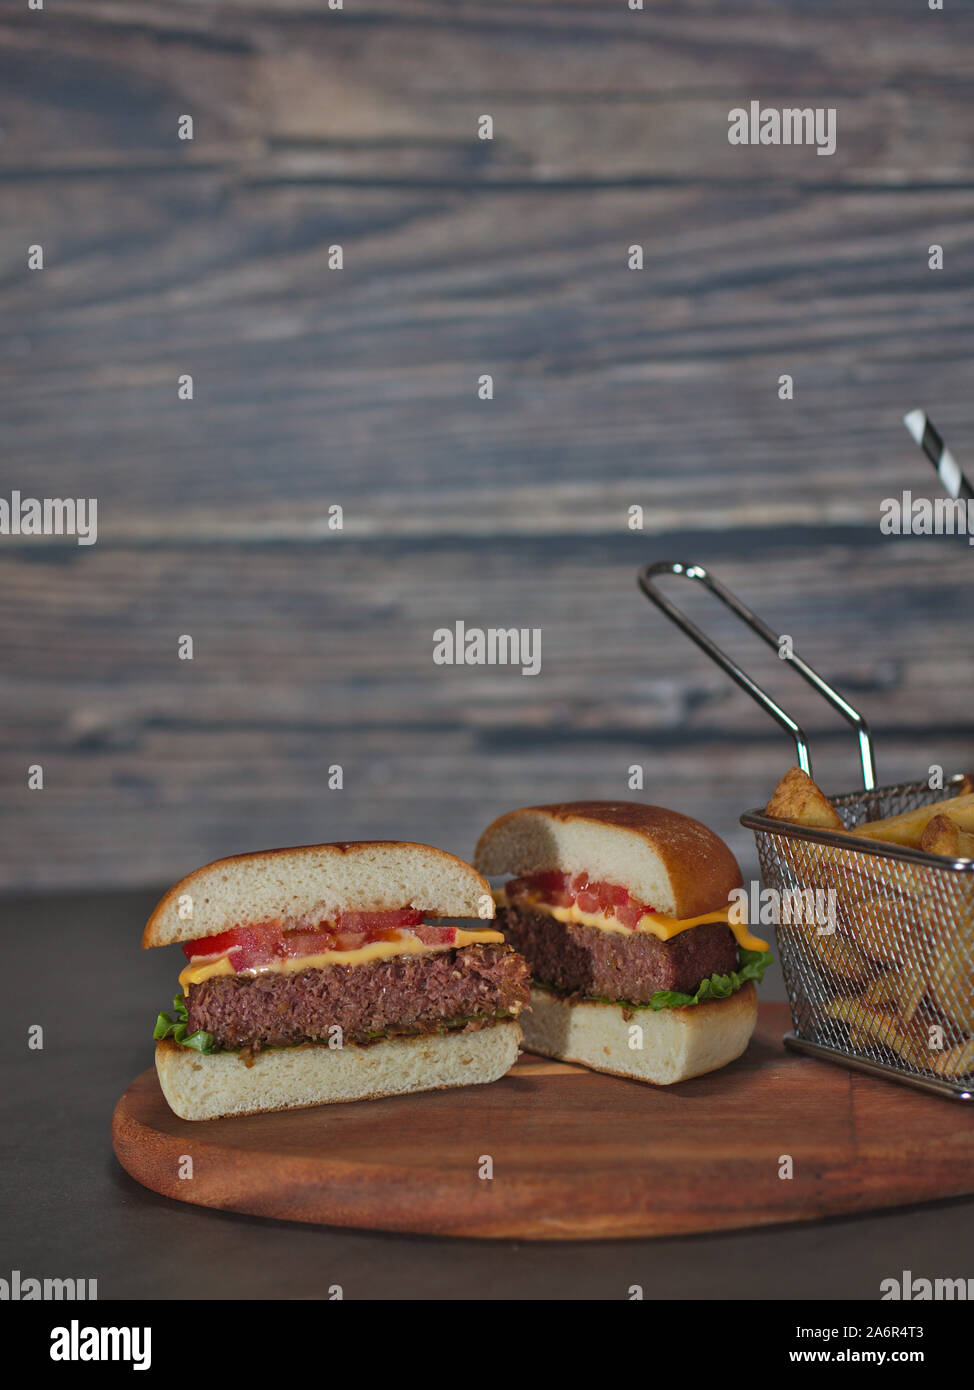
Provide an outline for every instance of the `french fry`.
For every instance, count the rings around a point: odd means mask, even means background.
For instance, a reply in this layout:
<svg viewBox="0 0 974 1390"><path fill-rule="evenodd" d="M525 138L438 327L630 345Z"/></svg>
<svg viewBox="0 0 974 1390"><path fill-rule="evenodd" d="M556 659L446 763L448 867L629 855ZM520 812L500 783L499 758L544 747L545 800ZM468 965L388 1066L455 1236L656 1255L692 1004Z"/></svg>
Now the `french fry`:
<svg viewBox="0 0 974 1390"><path fill-rule="evenodd" d="M914 848L920 848L921 838L930 821L939 815L948 815L961 828L968 831L974 830L974 792L952 798L891 817L862 824L853 829L852 834L857 837L879 840Z"/></svg>
<svg viewBox="0 0 974 1390"><path fill-rule="evenodd" d="M974 925L969 925L965 933L954 938L948 947L940 952L931 972L930 983L931 994L942 1013L966 1032L974 1032Z"/></svg>
<svg viewBox="0 0 974 1390"><path fill-rule="evenodd" d="M918 970L907 967L900 972L899 979L901 990L898 1006L900 1016L906 1025L912 1024L927 991L927 982Z"/></svg>
<svg viewBox="0 0 974 1390"><path fill-rule="evenodd" d="M859 998L862 1006L868 1009L886 1012L892 1009L903 1026L912 1024L927 990L926 984L920 973L908 967L900 971L892 970L880 976L867 987Z"/></svg>
<svg viewBox="0 0 974 1390"><path fill-rule="evenodd" d="M779 782L765 808L765 813L769 818L796 825L848 834L835 808L813 780L800 768L792 767ZM813 889L836 887L836 862L844 857L828 846L811 841L796 841L782 836L778 851L803 884Z"/></svg>
<svg viewBox="0 0 974 1390"><path fill-rule="evenodd" d="M838 933L819 934L814 923L797 923L786 926L778 926L779 938L783 933L792 932L799 934L805 950L833 975L858 988L873 975L875 967L854 944Z"/></svg>
<svg viewBox="0 0 974 1390"><path fill-rule="evenodd" d="M897 972L893 971L880 976L865 989L860 997L861 1006L871 1009L884 1010L892 1008L898 1011L900 994L900 987Z"/></svg>
<svg viewBox="0 0 974 1390"><path fill-rule="evenodd" d="M798 767L792 767L779 782L765 808L765 816L794 824L840 831L845 828L835 809L808 774Z"/></svg>
<svg viewBox="0 0 974 1390"><path fill-rule="evenodd" d="M974 1037L956 1045L952 1048L939 1054L934 1062L930 1064L933 1071L942 1076L964 1076L974 1071Z"/></svg>
<svg viewBox="0 0 974 1390"><path fill-rule="evenodd" d="M974 833L962 828L958 821L945 814L937 814L926 826L920 839L920 848L927 852L952 858L974 858Z"/></svg>
<svg viewBox="0 0 974 1390"><path fill-rule="evenodd" d="M901 968L908 962L919 963L925 961L928 951L923 899L890 883L873 888L861 878L858 885L839 895L837 917L841 929L866 955L879 964Z"/></svg>
<svg viewBox="0 0 974 1390"><path fill-rule="evenodd" d="M837 998L828 1004L827 1011L831 1016L847 1024L851 1039L856 1046L862 1047L865 1042L877 1043L890 1049L910 1064L920 1069L928 1069L932 1066L926 1044L926 1031L915 1023L904 1027L897 1015L884 1010L866 1007L857 998Z"/></svg>
<svg viewBox="0 0 974 1390"><path fill-rule="evenodd" d="M862 1050L877 1043L889 1048L911 1065L949 1077L966 1075L974 1070L974 1038L965 1039L941 1054L931 1048L928 1025L917 1016L930 987L923 974L915 968L907 967L900 970L891 970L874 980L857 996L846 996L833 999L826 1007L828 1014L846 1024L852 1044Z"/></svg>
<svg viewBox="0 0 974 1390"><path fill-rule="evenodd" d="M884 863L881 868L871 873L861 848L852 838L853 833L845 828L835 808L813 780L801 769L793 767L778 784L765 808L765 814L770 818L796 825L828 830L849 837L853 844L848 852L809 840L793 843L783 836L779 851L802 881L815 877L808 886L835 889L840 896L847 893L858 898L864 878L874 883L879 894L893 884L909 895L915 891L911 867ZM888 954L880 953L875 958L882 960L889 959Z"/></svg>

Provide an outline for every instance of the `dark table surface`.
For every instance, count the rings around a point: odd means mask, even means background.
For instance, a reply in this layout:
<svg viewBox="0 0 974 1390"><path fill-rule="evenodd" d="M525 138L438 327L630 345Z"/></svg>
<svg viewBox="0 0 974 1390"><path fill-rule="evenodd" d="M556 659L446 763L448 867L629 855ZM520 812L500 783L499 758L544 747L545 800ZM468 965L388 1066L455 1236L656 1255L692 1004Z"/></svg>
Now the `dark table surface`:
<svg viewBox="0 0 974 1390"><path fill-rule="evenodd" d="M18 1268L24 1277L97 1278L99 1298L318 1298L340 1283L346 1298L507 1298L624 1299L631 1284L641 1284L646 1298L877 1299L881 1279L907 1270L930 1276L967 1276L974 1233L974 1198L876 1214L739 1233L654 1240L554 1244L438 1239L319 1228L201 1209L159 1197L129 1179L111 1153L110 1124L114 1103L133 1077L152 1062L150 1032L155 1013L171 999L178 962L174 951L139 952L139 935L155 894L105 894L6 899L2 911L5 958L2 1055L3 1137L1 1275ZM37 1023L44 1028L44 1050L28 1050L27 1029Z"/></svg>

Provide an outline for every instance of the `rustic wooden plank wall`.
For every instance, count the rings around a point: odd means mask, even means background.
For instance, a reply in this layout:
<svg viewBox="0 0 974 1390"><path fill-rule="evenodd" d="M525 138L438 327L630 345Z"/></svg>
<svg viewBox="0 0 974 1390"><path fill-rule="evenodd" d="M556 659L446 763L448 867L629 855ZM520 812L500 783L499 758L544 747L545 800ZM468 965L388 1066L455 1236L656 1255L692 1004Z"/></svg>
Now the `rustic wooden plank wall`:
<svg viewBox="0 0 974 1390"><path fill-rule="evenodd" d="M220 853L338 836L417 836L466 854L487 818L526 800L625 795L629 765L645 766L647 795L706 817L754 864L738 812L762 800L790 758L784 737L637 594L635 571L653 557L706 562L872 716L884 781L972 764L974 551L962 540L881 537L879 502L905 488L936 496L935 480L899 422L904 409L924 405L962 459L974 461L973 23L969 6L930 12L923 1L687 0L630 12L623 1L406 0L329 10L320 0L60 1L41 12L10 6L0 20L0 492L99 498L98 545L0 537L0 887L161 883ZM820 778L835 791L855 785L855 742L790 673L719 613L690 605L791 704L812 733ZM837 152L727 145L727 112L750 101L837 108ZM543 672L433 666L432 630L455 623L543 628ZM26 247L44 245L45 270L27 271ZM177 401L176 379L193 374L195 400ZM44 765L44 791L27 790L26 768ZM795 400L778 400L778 375L794 375ZM477 377L493 374L495 399L478 401ZM626 268L631 243L645 247L645 270ZM181 633L194 636L194 661L176 659ZM493 115L495 140L476 139L480 114ZM626 529L632 504L645 508L643 534ZM181 114L194 116L194 141L175 138ZM345 508L341 535L324 524L332 504ZM328 270L328 246L344 245L345 269ZM344 790L326 789L330 764L344 766ZM944 245L944 270L927 267L932 242Z"/></svg>

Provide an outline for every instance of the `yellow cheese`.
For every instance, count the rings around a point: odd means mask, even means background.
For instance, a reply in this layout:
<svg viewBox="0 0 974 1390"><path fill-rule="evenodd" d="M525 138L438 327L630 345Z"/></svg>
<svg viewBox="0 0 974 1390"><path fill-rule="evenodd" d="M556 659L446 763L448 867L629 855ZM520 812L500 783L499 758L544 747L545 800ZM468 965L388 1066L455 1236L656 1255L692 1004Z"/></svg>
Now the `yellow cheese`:
<svg viewBox="0 0 974 1390"><path fill-rule="evenodd" d="M235 971L228 956L224 956L215 959L209 958L202 960L200 964L195 963L198 958L188 964L179 975L179 982L184 991L188 985L199 983L203 980L217 976L233 975Z"/></svg>
<svg viewBox="0 0 974 1390"><path fill-rule="evenodd" d="M398 939L374 941L354 950L330 950L318 954L277 960L236 972L229 955L213 958L194 958L179 975L179 982L184 992L188 987L213 977L239 974L252 975L274 973L286 974L338 964L349 966L360 965L374 960L403 955L429 954L479 943L503 943L504 937L497 930L484 929L467 931L458 928L455 941L445 944L428 944L411 935L402 935Z"/></svg>
<svg viewBox="0 0 974 1390"><path fill-rule="evenodd" d="M629 928L613 917L600 912L594 913L585 912L574 903L568 907L558 907L545 903L531 894L514 901L524 901L531 911L547 915L562 923L576 923L605 931L627 934L632 931L652 934L664 941L694 927L710 923L722 923L730 927L740 948L755 951L768 951L767 943L751 934L746 924L730 920L731 907L687 919L674 918L660 912L643 914L634 928ZM501 906L510 906L511 902L500 889L495 896Z"/></svg>

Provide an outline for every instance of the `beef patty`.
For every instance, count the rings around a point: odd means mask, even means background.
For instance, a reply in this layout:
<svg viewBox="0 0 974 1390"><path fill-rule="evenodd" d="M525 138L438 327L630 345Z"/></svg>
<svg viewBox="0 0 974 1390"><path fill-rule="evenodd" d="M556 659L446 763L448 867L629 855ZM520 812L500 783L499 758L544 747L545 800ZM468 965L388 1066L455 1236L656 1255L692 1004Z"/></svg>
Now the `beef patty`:
<svg viewBox="0 0 974 1390"><path fill-rule="evenodd" d="M535 980L565 995L580 994L633 1003L647 1003L656 992L670 990L693 995L702 979L714 973L727 973L737 968L738 946L730 927L717 923L691 928L664 942L652 934L609 932L575 923L563 924L544 914L509 907L498 910L497 925L509 943L525 957Z"/></svg>
<svg viewBox="0 0 974 1390"><path fill-rule="evenodd" d="M528 972L524 960L507 945L479 944L425 955L398 956L355 966L334 965L290 973L270 973L254 976L217 976L190 987L186 997L189 1033L201 1028L212 1034L218 1047L233 1051L328 1040L331 1027L340 1026L344 1043L369 1043L379 1035L441 1031L447 1024L471 1029L492 1023L499 1017L516 1016L529 1001Z"/></svg>

